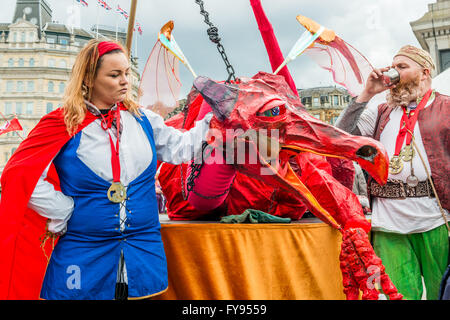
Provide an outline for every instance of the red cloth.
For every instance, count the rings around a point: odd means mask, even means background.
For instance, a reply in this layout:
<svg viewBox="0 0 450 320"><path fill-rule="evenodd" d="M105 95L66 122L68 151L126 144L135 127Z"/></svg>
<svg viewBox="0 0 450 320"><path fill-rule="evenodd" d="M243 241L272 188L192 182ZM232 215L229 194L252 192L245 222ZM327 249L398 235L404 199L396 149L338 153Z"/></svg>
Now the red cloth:
<svg viewBox="0 0 450 320"><path fill-rule="evenodd" d="M26 206L42 173L61 148L70 138L65 126L63 112L60 108L44 116L41 120L20 145L7 164L1 177L2 193L0 207L0 221L2 221L2 231L0 241L0 251L2 255L0 262L0 299L38 299L47 264L47 260L40 246L40 237L44 234L47 220ZM59 190L59 180L53 165L49 169L47 180ZM85 119L77 129L79 131L97 118L89 112ZM50 256L51 246L46 249L46 256Z"/></svg>
<svg viewBox="0 0 450 320"><path fill-rule="evenodd" d="M280 48L277 40L274 34L273 28L270 22L265 14L261 5L260 0L250 0L251 5L262 37L266 48L273 72L283 63L284 59ZM286 81L294 94L297 96L299 96L296 86L292 77L286 65L277 74L284 76Z"/></svg>
<svg viewBox="0 0 450 320"><path fill-rule="evenodd" d="M158 178L165 197L168 216L174 220L194 220L205 215L205 212L201 212L188 203L190 202L183 199L183 195L181 191L182 180L184 182L187 176L187 164L175 165L164 163L160 171ZM186 116L184 112L183 112L165 121L165 124L181 130L188 130L194 126L196 120L199 115L203 99L196 91L192 91L187 100L188 100L186 104L189 105L189 111ZM158 167L162 164L158 161Z"/></svg>

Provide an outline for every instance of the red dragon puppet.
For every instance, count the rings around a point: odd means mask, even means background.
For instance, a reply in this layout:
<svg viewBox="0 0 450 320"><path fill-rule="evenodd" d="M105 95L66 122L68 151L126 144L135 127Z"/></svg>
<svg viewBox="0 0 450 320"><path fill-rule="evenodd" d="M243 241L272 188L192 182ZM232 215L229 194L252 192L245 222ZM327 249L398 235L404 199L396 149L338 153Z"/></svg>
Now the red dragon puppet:
<svg viewBox="0 0 450 320"><path fill-rule="evenodd" d="M373 139L350 135L309 115L301 103L288 70L285 66L277 75L261 72L250 78L241 77L229 84L219 83L205 77L196 77L184 112L168 120L167 124L182 129L189 129L210 110L214 112L208 146L193 164L177 166L160 164L159 180L167 200L167 208L170 219L186 220L215 218L225 214L240 214L248 208L258 209L279 216L299 219L307 209L320 219L342 233L343 242L340 258L344 289L347 299L358 299L361 290L363 299L378 299L378 293L370 279L380 283L384 293L391 299L402 299L384 270L381 259L376 256L368 238L370 223L366 220L357 197L351 191L351 182L342 178L353 173L348 164L355 161L382 185L387 179L388 159L383 146ZM270 25L258 0L250 0L274 70L284 61ZM200 158L204 163L197 164Z"/></svg>

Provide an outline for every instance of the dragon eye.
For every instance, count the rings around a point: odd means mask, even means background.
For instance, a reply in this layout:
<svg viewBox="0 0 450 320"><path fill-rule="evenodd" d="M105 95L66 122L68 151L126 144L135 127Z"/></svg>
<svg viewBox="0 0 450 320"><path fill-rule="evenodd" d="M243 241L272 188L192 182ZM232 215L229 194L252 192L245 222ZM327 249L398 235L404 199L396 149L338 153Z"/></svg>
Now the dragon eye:
<svg viewBox="0 0 450 320"><path fill-rule="evenodd" d="M280 106L276 106L259 114L260 116L269 117L274 117L280 115Z"/></svg>
<svg viewBox="0 0 450 320"><path fill-rule="evenodd" d="M263 115L267 117L275 117L279 115L280 115L280 107L275 107L273 108L263 112Z"/></svg>
<svg viewBox="0 0 450 320"><path fill-rule="evenodd" d="M266 103L256 112L256 116L261 117L263 122L264 121L277 121L283 116L286 114L286 103L280 99L273 99ZM273 118L275 119L270 119Z"/></svg>

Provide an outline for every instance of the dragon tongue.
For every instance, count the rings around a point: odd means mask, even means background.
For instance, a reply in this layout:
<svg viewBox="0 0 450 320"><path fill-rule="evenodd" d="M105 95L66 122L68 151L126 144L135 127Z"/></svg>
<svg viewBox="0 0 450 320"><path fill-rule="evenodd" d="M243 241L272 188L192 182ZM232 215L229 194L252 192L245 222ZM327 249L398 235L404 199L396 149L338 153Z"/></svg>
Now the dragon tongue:
<svg viewBox="0 0 450 320"><path fill-rule="evenodd" d="M287 161L286 171L282 179L290 186L295 189L298 196L303 199L310 211L323 221L336 228L340 230L340 226L335 220L328 212L325 208L323 208L314 196L310 191L301 181Z"/></svg>
<svg viewBox="0 0 450 320"><path fill-rule="evenodd" d="M313 214L324 222L337 229L341 229L341 227L329 213L325 208L323 208L308 188L301 181L292 168L288 160L288 156L283 155L286 153L282 152L281 151L279 161L275 161L275 167L270 164L259 154L260 164L269 171L264 171L266 176L271 178L267 180L269 184L281 184L285 190L292 192L299 197Z"/></svg>

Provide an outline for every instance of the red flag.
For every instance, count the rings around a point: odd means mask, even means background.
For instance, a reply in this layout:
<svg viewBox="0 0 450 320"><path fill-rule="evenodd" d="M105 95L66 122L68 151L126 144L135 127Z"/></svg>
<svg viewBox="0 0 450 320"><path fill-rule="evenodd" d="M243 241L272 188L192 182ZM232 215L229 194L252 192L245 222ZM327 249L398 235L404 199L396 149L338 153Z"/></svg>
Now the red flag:
<svg viewBox="0 0 450 320"><path fill-rule="evenodd" d="M23 129L17 118L15 117L10 121L6 121L6 123L2 126L0 128L0 135L1 135L8 132L15 131L22 131Z"/></svg>
<svg viewBox="0 0 450 320"><path fill-rule="evenodd" d="M138 31L141 36L143 32L143 31L141 26L139 22L136 22L136 26L138 27Z"/></svg>
<svg viewBox="0 0 450 320"><path fill-rule="evenodd" d="M125 19L129 19L127 18L129 17L127 12L118 5L117 8L117 12L123 15Z"/></svg>
<svg viewBox="0 0 450 320"><path fill-rule="evenodd" d="M108 11L112 9L106 2L107 1L99 0L98 0L98 4Z"/></svg>
<svg viewBox="0 0 450 320"><path fill-rule="evenodd" d="M86 7L88 6L88 5L87 1L81 0L77 0L77 2L78 2L82 5Z"/></svg>

